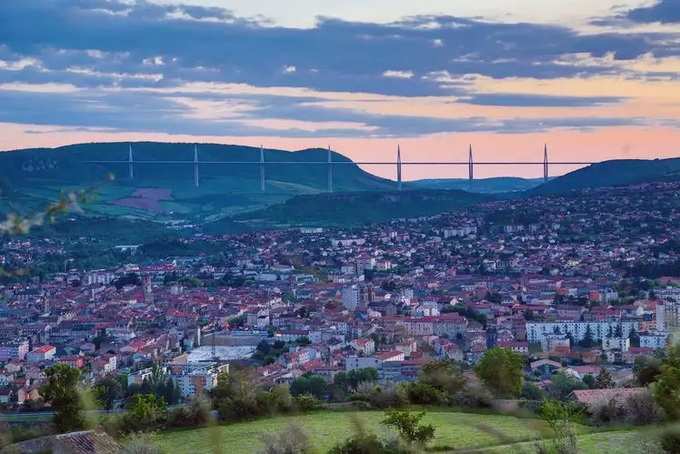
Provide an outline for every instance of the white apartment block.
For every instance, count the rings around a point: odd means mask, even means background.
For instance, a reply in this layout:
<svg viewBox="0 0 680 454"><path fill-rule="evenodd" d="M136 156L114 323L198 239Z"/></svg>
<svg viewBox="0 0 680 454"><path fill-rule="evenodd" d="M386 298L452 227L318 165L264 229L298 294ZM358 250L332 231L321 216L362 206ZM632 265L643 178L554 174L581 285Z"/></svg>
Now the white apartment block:
<svg viewBox="0 0 680 454"><path fill-rule="evenodd" d="M616 332L618 326L621 326L621 336L627 339L633 329L639 332L639 322L635 321L594 321L589 322L583 321L556 321L552 322L526 322L527 339L530 343L543 342L545 337L556 334L561 334L570 335L577 342L583 340L589 327L594 341L600 341L607 336L611 332Z"/></svg>

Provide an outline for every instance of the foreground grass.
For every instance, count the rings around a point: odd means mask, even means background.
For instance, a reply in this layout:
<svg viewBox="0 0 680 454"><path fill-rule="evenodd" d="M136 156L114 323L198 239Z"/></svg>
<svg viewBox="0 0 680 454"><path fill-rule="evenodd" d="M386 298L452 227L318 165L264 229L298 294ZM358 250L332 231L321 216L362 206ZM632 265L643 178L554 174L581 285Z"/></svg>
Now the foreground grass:
<svg viewBox="0 0 680 454"><path fill-rule="evenodd" d="M643 431L635 430L618 430L584 434L578 437L579 454L646 454L660 452L660 448L654 438ZM521 443L506 444L490 448L472 451L481 454L532 454L536 451L534 450L535 442L519 442Z"/></svg>
<svg viewBox="0 0 680 454"><path fill-rule="evenodd" d="M366 429L385 436L389 434L381 423L384 418L384 411L350 411L344 412L323 411L300 416L283 416L261 419L256 421L224 425L208 428L164 432L157 435L158 444L167 452L199 454L204 453L257 453L262 446L261 438L263 434L283 431L291 424L296 424L304 428L309 435L313 444L320 453L325 452L336 443L345 439L353 433L357 421ZM443 452L464 449L472 449L532 440L547 435L544 424L539 420L500 415L464 413L435 409L429 409L423 422L436 426L436 437L431 446L432 450ZM584 435L591 429L578 425L577 430Z"/></svg>

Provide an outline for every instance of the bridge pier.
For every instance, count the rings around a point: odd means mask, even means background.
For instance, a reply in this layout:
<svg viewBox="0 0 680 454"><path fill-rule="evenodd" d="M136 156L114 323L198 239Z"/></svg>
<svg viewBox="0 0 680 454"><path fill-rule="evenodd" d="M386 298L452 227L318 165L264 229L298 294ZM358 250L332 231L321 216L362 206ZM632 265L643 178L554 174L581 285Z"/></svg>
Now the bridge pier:
<svg viewBox="0 0 680 454"><path fill-rule="evenodd" d="M199 186L199 167L198 150L197 146L195 143L194 152L194 159L193 163L194 177L194 184L197 189Z"/></svg>
<svg viewBox="0 0 680 454"><path fill-rule="evenodd" d="M331 148L332 147L328 146L328 152L327 156L328 168L328 183L327 181L328 188L328 192L331 193L333 192L333 174L332 153Z"/></svg>
<svg viewBox="0 0 680 454"><path fill-rule="evenodd" d="M263 194L266 190L265 172L264 155L264 151L262 145L260 148L260 165L259 163L260 171L260 189Z"/></svg>
<svg viewBox="0 0 680 454"><path fill-rule="evenodd" d="M545 144L544 147L544 153L543 172L544 182L548 182L549 178L549 164L548 155L547 144Z"/></svg>
<svg viewBox="0 0 680 454"><path fill-rule="evenodd" d="M131 144L129 144L128 166L130 180L134 180L134 165L133 152Z"/></svg>
<svg viewBox="0 0 680 454"><path fill-rule="evenodd" d="M398 144L397 155L397 161L396 168L397 174L398 190L401 191L402 189L402 164L400 152L400 147Z"/></svg>
<svg viewBox="0 0 680 454"><path fill-rule="evenodd" d="M473 153L471 143L469 146L468 173L469 184L472 185L474 178L474 168Z"/></svg>

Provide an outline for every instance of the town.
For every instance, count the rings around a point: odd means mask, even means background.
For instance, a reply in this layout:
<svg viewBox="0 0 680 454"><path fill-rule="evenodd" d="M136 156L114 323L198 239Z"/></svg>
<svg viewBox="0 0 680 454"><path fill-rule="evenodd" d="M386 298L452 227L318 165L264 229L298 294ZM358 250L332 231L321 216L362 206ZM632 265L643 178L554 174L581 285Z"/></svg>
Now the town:
<svg viewBox="0 0 680 454"><path fill-rule="evenodd" d="M680 259L680 183L661 183L588 190L573 195L532 197L483 203L463 210L421 219L406 219L360 228L305 227L220 236L199 233L142 244L115 245L120 264L106 268L81 268L59 239L15 236L3 238L0 261L5 271L0 288L0 403L5 409L38 410L46 405L41 394L46 369L61 362L81 371L83 381L93 386L112 377L122 377L128 390L141 389L160 368L170 384L169 403L180 403L213 390L220 374L235 367L250 367L260 385L292 384L304 377L317 376L331 384L341 373L372 368L381 383L414 382L426 363L448 359L471 369L490 348L502 347L525 357L524 380L543 391L550 391L554 376L568 376L575 390L593 388L594 379L606 372L612 389L636 387L636 365L666 348L680 321L680 279L676 277ZM52 271L26 277L7 271L29 269L47 259L62 264ZM110 402L110 409L123 406L123 393ZM596 393L576 394L586 404ZM95 238L81 237L81 244L97 243Z"/></svg>

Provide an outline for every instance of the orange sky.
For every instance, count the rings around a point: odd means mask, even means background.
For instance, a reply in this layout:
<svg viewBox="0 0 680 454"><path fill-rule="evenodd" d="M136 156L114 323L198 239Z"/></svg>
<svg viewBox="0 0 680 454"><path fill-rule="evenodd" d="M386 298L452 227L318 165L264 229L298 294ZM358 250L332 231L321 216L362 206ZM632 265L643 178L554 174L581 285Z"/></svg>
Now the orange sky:
<svg viewBox="0 0 680 454"><path fill-rule="evenodd" d="M150 140L184 142L206 142L258 146L294 150L311 147L331 147L355 160L395 160L396 145L400 143L403 161L416 160L428 161L449 160L467 160L467 144L473 144L475 160L520 160L541 161L544 142L548 144L551 160L579 160L596 161L621 158L649 158L680 157L680 130L672 128L659 128L617 127L594 129L589 131L555 130L545 133L517 134L483 134L477 133L443 134L395 139L311 138L297 139L282 137L202 137L183 135L125 133L111 133L84 131L54 131L54 127L8 124L0 123L5 149L36 147L51 147L81 142ZM406 180L425 178L465 177L467 170L464 166L457 167L435 166L404 167L403 176ZM542 169L539 165L535 167L520 166L509 168L494 166L478 166L475 170L476 177L512 175L528 177L542 177ZM389 178L395 178L395 168L383 166L365 167L376 174ZM574 169L567 166L552 166L550 175L558 175ZM40 129L46 132L36 134Z"/></svg>

